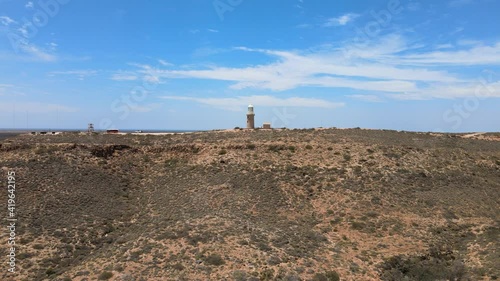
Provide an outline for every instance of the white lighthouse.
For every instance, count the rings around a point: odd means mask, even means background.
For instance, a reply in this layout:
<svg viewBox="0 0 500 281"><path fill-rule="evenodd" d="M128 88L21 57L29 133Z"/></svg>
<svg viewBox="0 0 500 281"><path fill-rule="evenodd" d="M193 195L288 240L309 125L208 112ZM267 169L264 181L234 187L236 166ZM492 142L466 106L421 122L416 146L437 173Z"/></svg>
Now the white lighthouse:
<svg viewBox="0 0 500 281"><path fill-rule="evenodd" d="M255 127L254 117L255 117L254 109L253 105L250 104L248 107L247 118L247 129L254 129Z"/></svg>

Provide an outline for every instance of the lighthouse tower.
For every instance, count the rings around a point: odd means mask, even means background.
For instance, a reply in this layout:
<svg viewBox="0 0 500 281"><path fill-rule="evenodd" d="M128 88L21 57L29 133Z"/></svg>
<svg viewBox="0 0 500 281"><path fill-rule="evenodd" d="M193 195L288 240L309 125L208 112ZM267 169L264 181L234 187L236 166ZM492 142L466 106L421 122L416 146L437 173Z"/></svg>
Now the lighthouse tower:
<svg viewBox="0 0 500 281"><path fill-rule="evenodd" d="M247 129L254 129L255 127L254 118L255 116L254 109L253 105L249 105L248 107L247 118Z"/></svg>

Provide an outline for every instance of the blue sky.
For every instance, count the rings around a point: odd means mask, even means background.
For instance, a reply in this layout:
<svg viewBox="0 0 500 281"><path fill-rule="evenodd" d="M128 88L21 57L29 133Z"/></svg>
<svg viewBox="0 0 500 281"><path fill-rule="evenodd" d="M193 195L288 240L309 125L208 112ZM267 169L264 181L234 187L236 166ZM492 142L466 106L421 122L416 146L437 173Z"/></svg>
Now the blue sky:
<svg viewBox="0 0 500 281"><path fill-rule="evenodd" d="M255 106L257 124L270 121L274 127L354 127L424 131L500 131L500 17L500 0L452 0L430 1L396 0L349 1L293 0L288 1L240 0L129 1L119 0L44 0L38 1L0 0L0 128L85 128L90 121L99 129L208 129L244 127L246 108L250 102Z"/></svg>

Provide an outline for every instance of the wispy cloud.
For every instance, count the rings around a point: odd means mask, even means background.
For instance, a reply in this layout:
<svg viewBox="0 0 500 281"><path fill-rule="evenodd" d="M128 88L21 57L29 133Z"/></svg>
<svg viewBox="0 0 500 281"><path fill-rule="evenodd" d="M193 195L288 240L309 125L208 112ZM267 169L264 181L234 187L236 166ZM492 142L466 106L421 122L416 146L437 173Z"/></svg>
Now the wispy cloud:
<svg viewBox="0 0 500 281"><path fill-rule="evenodd" d="M207 29L207 31L214 33L218 33L219 31L220 30L212 29Z"/></svg>
<svg viewBox="0 0 500 281"><path fill-rule="evenodd" d="M440 51L427 53L407 55L396 58L400 63L409 64L421 64L430 65L428 64L441 65L445 64L452 65L500 65L500 42L490 46L480 45L471 46L470 48L466 49L450 51Z"/></svg>
<svg viewBox="0 0 500 281"><path fill-rule="evenodd" d="M139 106L131 106L129 107L132 112L143 113L150 112L155 110L161 107L162 104L160 103L152 103L148 104Z"/></svg>
<svg viewBox="0 0 500 281"><path fill-rule="evenodd" d="M455 77L445 72L418 68L404 67L397 67L383 63L377 63L366 59L381 59L390 55L378 50L383 48L376 46L366 46L352 55L347 61L342 50L334 49L327 52L302 54L288 51L263 50L244 48L236 48L241 51L254 52L260 52L278 58L275 62L256 66L239 68L223 67L213 67L208 69L188 70L156 70L155 75L166 78L191 78L230 81L235 82L230 88L235 89L253 88L280 91L306 86L338 88L348 88L364 90L391 92L413 91L417 89L415 81L439 81L449 82L456 81Z"/></svg>
<svg viewBox="0 0 500 281"><path fill-rule="evenodd" d="M219 48L206 47L202 47L194 50L192 55L195 57L204 57L222 53L228 51L227 49Z"/></svg>
<svg viewBox="0 0 500 281"><path fill-rule="evenodd" d="M88 77L96 75L99 72L96 70L70 70L68 71L55 71L51 72L48 74L49 76L64 75L76 76L79 80L83 80Z"/></svg>
<svg viewBox="0 0 500 281"><path fill-rule="evenodd" d="M355 95L349 95L348 97L359 100L369 102L381 102L382 100L379 96L375 95L364 95L359 94Z"/></svg>
<svg viewBox="0 0 500 281"><path fill-rule="evenodd" d="M24 23L19 29L18 27L18 31L24 36L22 37L29 38L29 29L28 29L31 25L32 27L32 23Z"/></svg>
<svg viewBox="0 0 500 281"><path fill-rule="evenodd" d="M163 79L203 79L229 82L229 88L233 90L254 89L260 90L283 91L304 87L311 87L336 89L335 93L342 93L344 88L359 92L349 97L373 102L378 101L378 97L424 99L474 96L474 78L443 70L443 65L466 66L500 66L500 43L488 46L479 44L463 46L450 44L430 51L425 51L416 44L409 44L402 36L391 35L366 43L347 43L340 47L324 47L315 49L287 51L238 47L232 51L257 52L269 56L269 63L239 67L221 66L194 66L189 69L159 69L148 66L142 66L138 73L145 76L153 77L159 81ZM213 100L200 99L205 103Z"/></svg>
<svg viewBox="0 0 500 281"><path fill-rule="evenodd" d="M32 44L23 44L19 46L19 49L31 56L34 60L48 62L53 62L57 60L57 56L46 51Z"/></svg>
<svg viewBox="0 0 500 281"><path fill-rule="evenodd" d="M17 23L16 21L11 18L7 16L0 16L0 23L5 26L9 26L11 24Z"/></svg>
<svg viewBox="0 0 500 281"><path fill-rule="evenodd" d="M457 27L449 34L451 35L455 35L455 34L463 32L465 29L464 27Z"/></svg>
<svg viewBox="0 0 500 281"><path fill-rule="evenodd" d="M171 63L161 59L158 61L161 65L166 66L172 66L175 65Z"/></svg>
<svg viewBox="0 0 500 281"><path fill-rule="evenodd" d="M25 8L32 9L34 8L34 3L30 1L25 5Z"/></svg>
<svg viewBox="0 0 500 281"><path fill-rule="evenodd" d="M436 48L437 49L449 49L455 47L451 44L439 44L441 45L437 45Z"/></svg>
<svg viewBox="0 0 500 281"><path fill-rule="evenodd" d="M133 81L138 79L138 76L134 73L116 73L112 75L111 79L117 81Z"/></svg>
<svg viewBox="0 0 500 281"><path fill-rule="evenodd" d="M427 100L435 98L446 99L466 98L471 97L484 99L485 98L500 98L500 80L498 81L493 81L489 82L483 81L474 81L466 83L450 84L437 84L427 88L412 92L407 92L396 94L388 94L387 96L397 99L404 100Z"/></svg>
<svg viewBox="0 0 500 281"><path fill-rule="evenodd" d="M13 87L13 85L9 84L0 84L0 96L5 95L7 90L8 89Z"/></svg>
<svg viewBox="0 0 500 281"><path fill-rule="evenodd" d="M323 25L324 27L343 26L356 19L360 15L352 13L348 13L341 16L333 18L329 18Z"/></svg>
<svg viewBox="0 0 500 281"><path fill-rule="evenodd" d="M254 95L252 96L240 96L228 98L203 98L179 96L162 96L161 99L180 100L191 101L227 110L236 111L240 111L246 108L247 105L251 103L256 106L267 107L283 106L284 107L302 107L325 108L336 108L345 106L344 103L333 102L322 99L297 97L281 98L265 95Z"/></svg>

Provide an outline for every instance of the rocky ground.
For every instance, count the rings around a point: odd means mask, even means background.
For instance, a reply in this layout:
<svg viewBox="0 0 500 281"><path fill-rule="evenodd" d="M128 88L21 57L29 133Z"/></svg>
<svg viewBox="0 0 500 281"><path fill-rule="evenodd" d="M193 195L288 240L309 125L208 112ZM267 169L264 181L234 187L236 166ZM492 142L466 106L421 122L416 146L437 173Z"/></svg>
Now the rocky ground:
<svg viewBox="0 0 500 281"><path fill-rule="evenodd" d="M500 272L500 134L433 134L353 129L310 129L306 130L242 131L224 131L160 136L136 135L80 135L73 133L51 136L18 135L0 139L0 165L6 186L8 171L16 172L16 211L18 216L16 262L18 273L7 273L8 243L3 243L1 255L5 260L0 280L317 280L498 280ZM7 189L3 188L1 200L7 201ZM8 234L5 226L2 238L7 241Z"/></svg>

